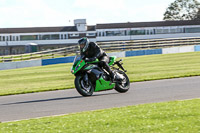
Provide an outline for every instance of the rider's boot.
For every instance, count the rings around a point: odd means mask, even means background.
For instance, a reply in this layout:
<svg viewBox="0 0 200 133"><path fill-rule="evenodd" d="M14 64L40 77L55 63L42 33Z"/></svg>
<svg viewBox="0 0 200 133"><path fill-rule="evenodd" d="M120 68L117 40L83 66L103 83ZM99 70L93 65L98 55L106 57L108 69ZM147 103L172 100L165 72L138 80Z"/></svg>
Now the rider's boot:
<svg viewBox="0 0 200 133"><path fill-rule="evenodd" d="M113 72L108 64L109 63L104 63L103 68L109 73L111 80L110 84L114 83L115 81L115 76L114 72Z"/></svg>
<svg viewBox="0 0 200 133"><path fill-rule="evenodd" d="M115 81L115 75L113 71L112 71L108 74L110 74L111 81L110 84L114 83Z"/></svg>

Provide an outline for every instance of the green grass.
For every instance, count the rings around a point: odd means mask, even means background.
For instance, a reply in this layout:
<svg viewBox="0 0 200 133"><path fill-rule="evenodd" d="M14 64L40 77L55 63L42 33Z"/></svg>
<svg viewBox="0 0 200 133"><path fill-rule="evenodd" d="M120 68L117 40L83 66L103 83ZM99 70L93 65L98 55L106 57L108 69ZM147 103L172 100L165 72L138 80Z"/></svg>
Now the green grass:
<svg viewBox="0 0 200 133"><path fill-rule="evenodd" d="M200 74L200 52L194 52L190 53L186 53L172 54L156 55L146 56L130 57L126 59L125 58L124 65L125 63L128 70L128 75L131 81L144 81L162 79L175 78L186 77L195 76L199 76Z"/></svg>
<svg viewBox="0 0 200 133"><path fill-rule="evenodd" d="M194 100L179 101L167 102L161 103L147 104L117 108L108 109L95 111L72 114L60 116L48 117L37 119L24 120L15 122L0 123L0 132L5 133L11 132L18 133L60 133L58 132L67 133L89 133L93 132L102 133L160 133L172 133L176 132L185 133L200 133L200 99L192 99Z"/></svg>
<svg viewBox="0 0 200 133"><path fill-rule="evenodd" d="M37 67L25 68L10 70L0 70L0 96L5 95L18 94L36 92L65 89L74 88L74 77L70 71L72 63L62 64L45 66ZM145 56L129 57L123 58L124 66L128 71L128 75L131 82L145 81L162 79L175 78L181 77L198 76L200 75L200 52L194 52L190 53L169 54L161 55L151 55Z"/></svg>
<svg viewBox="0 0 200 133"><path fill-rule="evenodd" d="M35 67L19 69L1 71L0 76L0 95L19 94L23 93L38 92L52 90L65 89L74 87L73 82L73 77L74 77L70 72L70 65L68 64L64 64L60 65L56 65L39 67Z"/></svg>

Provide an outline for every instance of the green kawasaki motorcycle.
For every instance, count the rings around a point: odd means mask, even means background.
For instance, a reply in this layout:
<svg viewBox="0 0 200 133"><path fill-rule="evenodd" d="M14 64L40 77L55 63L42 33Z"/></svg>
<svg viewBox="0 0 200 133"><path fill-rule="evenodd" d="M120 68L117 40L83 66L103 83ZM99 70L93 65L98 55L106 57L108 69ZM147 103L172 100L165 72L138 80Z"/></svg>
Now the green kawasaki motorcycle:
<svg viewBox="0 0 200 133"><path fill-rule="evenodd" d="M80 55L77 55L74 59L73 65L71 69L72 74L76 75L75 76L75 81L74 81L76 89L82 96L90 96L94 93L93 92L103 91L113 89L121 93L127 92L129 90L130 84L128 76L124 73L127 71L123 68L121 61L122 63L122 60L116 61L116 57L111 55L109 64L115 75L115 79L113 83L112 84L110 76L108 72L102 68L98 66L98 59L95 61L86 63L83 59L81 59ZM119 66L117 67L114 66Z"/></svg>

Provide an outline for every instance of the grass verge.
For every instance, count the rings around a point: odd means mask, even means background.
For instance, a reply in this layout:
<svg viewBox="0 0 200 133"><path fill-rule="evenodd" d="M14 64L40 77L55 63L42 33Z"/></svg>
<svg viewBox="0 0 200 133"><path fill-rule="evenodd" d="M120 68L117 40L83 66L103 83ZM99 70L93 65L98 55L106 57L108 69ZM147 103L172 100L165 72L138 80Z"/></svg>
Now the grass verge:
<svg viewBox="0 0 200 133"><path fill-rule="evenodd" d="M72 63L62 64L45 66L37 67L25 68L10 70L0 70L0 96L6 95L27 93L38 92L63 89L74 88L74 77L70 71ZM184 77L195 76L200 76L200 52L193 52L191 53L168 54L160 55L150 55L146 56L128 57L124 58L124 66L128 71L127 73L129 77L131 82L145 81L152 80Z"/></svg>
<svg viewBox="0 0 200 133"><path fill-rule="evenodd" d="M167 133L177 132L192 133L198 133L200 130L200 99L192 99L194 100L178 101L160 103L146 104L141 105L124 107L120 108L116 108L101 110L89 112L85 112L60 116L48 117L37 119L24 120L15 122L0 123L0 132L4 133L11 132L19 133L32 132L36 133L41 132L56 133L60 132L75 133L88 133L92 132L103 133L129 133L133 132L152 133L162 132Z"/></svg>

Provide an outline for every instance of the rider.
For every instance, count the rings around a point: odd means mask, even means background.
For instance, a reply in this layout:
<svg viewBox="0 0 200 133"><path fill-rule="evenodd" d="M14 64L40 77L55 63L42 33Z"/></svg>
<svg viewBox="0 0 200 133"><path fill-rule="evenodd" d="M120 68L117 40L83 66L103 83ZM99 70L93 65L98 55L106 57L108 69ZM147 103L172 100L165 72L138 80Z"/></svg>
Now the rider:
<svg viewBox="0 0 200 133"><path fill-rule="evenodd" d="M81 55L82 59L83 59L87 62L91 62L97 60L95 59L99 59L99 65L103 68L110 74L112 82L114 81L114 74L109 65L108 66L109 61L109 57L108 56L96 43L92 42L91 43L87 37L84 37L82 38L78 41L78 43L80 47Z"/></svg>

